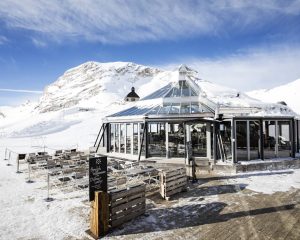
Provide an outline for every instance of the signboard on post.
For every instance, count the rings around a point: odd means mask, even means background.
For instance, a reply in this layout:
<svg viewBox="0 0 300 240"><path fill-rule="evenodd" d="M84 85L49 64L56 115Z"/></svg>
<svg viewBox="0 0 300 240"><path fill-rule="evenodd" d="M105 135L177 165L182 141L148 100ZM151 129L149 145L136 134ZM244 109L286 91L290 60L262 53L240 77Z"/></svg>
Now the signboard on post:
<svg viewBox="0 0 300 240"><path fill-rule="evenodd" d="M95 197L95 191L100 191L107 192L107 158L106 156L102 156L100 157L91 157L89 160L89 201L94 201Z"/></svg>

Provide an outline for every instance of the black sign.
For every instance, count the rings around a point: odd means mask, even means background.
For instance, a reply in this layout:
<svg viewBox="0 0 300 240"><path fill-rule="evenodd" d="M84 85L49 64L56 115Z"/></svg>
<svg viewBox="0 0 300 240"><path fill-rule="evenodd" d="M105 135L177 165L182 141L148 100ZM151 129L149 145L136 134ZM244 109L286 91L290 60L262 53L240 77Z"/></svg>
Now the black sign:
<svg viewBox="0 0 300 240"><path fill-rule="evenodd" d="M89 162L89 201L93 201L95 197L95 191L102 191L107 192L107 158L108 157L105 156L101 157L90 157Z"/></svg>
<svg viewBox="0 0 300 240"><path fill-rule="evenodd" d="M26 158L26 154L18 154L18 159L20 160L24 160Z"/></svg>

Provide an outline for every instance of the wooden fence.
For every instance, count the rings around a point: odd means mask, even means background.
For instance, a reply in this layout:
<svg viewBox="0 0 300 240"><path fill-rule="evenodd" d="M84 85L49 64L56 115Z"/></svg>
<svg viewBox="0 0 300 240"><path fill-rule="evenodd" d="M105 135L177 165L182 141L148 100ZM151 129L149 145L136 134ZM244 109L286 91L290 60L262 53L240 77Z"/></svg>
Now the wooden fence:
<svg viewBox="0 0 300 240"><path fill-rule="evenodd" d="M91 204L91 212L90 231L87 232L96 239L101 236L106 235L109 229L119 226L145 213L146 205L145 198L145 194L146 188L145 184L136 184L138 185L133 185L127 188L120 189L116 189L112 190L107 193L99 191L95 192L95 200Z"/></svg>
<svg viewBox="0 0 300 240"><path fill-rule="evenodd" d="M186 169L184 168L176 168L178 169L174 169L160 172L160 193L163 198L167 200L173 195L182 191L186 190L187 184L187 180Z"/></svg>
<svg viewBox="0 0 300 240"><path fill-rule="evenodd" d="M131 220L145 213L145 209L146 205L145 200L145 194L146 188L145 184L139 184L123 189L113 190L109 192L110 212L110 220L109 224L111 228L121 225L126 222Z"/></svg>

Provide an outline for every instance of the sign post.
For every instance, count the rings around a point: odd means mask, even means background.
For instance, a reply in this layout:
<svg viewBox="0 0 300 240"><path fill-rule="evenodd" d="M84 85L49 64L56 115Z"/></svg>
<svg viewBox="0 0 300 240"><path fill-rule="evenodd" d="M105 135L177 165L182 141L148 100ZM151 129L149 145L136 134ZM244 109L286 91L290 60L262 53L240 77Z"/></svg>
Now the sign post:
<svg viewBox="0 0 300 240"><path fill-rule="evenodd" d="M100 157L91 157L89 160L89 201L94 201L95 197L95 191L100 191L107 192L107 158L106 156L102 156Z"/></svg>
<svg viewBox="0 0 300 240"><path fill-rule="evenodd" d="M106 235L108 231L109 213L109 197L107 191L107 156L95 157L91 156L89 160L89 200L92 201L91 206L91 211L90 230L87 232L96 239Z"/></svg>

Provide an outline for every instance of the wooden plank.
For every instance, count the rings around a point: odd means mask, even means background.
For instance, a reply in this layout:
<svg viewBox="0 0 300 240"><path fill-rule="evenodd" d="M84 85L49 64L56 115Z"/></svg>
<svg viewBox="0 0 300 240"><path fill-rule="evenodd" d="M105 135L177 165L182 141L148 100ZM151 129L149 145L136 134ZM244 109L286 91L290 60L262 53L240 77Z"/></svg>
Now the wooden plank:
<svg viewBox="0 0 300 240"><path fill-rule="evenodd" d="M165 188L167 188L183 183L187 183L187 180L185 179L179 179L177 180L172 182L166 183L164 184Z"/></svg>
<svg viewBox="0 0 300 240"><path fill-rule="evenodd" d="M183 174L178 174L174 176L170 177L164 177L164 182L167 182L175 180L182 177L186 177L187 176L184 172Z"/></svg>
<svg viewBox="0 0 300 240"><path fill-rule="evenodd" d="M183 186L187 185L186 182L182 182L182 183L168 187L167 189L166 187L166 192L168 192L180 187Z"/></svg>
<svg viewBox="0 0 300 240"><path fill-rule="evenodd" d="M178 188L166 193L166 197L169 197L177 193L179 193L186 189L186 188L187 187L183 186L179 188Z"/></svg>
<svg viewBox="0 0 300 240"><path fill-rule="evenodd" d="M177 182L180 181L187 181L187 176L185 175L183 176L182 176L172 180L173 181L165 181L164 185L165 183L168 187L168 185L172 185Z"/></svg>
<svg viewBox="0 0 300 240"><path fill-rule="evenodd" d="M186 175L186 169L184 168L179 168L181 169L172 170L174 171L163 172L164 174L167 178L178 175L179 174L185 173Z"/></svg>
<svg viewBox="0 0 300 240"><path fill-rule="evenodd" d="M145 185L143 184L144 185L139 185L134 187L128 188L130 189L124 189L121 191L114 190L110 192L110 200L113 201L123 197L133 195L140 192L145 191Z"/></svg>
<svg viewBox="0 0 300 240"><path fill-rule="evenodd" d="M133 212L139 211L141 209L145 208L145 203L141 203L135 206L122 211L123 212L119 212L111 215L110 218L112 221L117 219L122 218L132 213Z"/></svg>
<svg viewBox="0 0 300 240"><path fill-rule="evenodd" d="M141 209L126 216L126 217L116 220L112 221L111 223L111 227L116 227L123 224L124 223L129 221L145 213L145 208Z"/></svg>
<svg viewBox="0 0 300 240"><path fill-rule="evenodd" d="M141 212L141 211L145 212L146 206L145 204L140 204L138 205L134 208L127 211L122 212L122 214L116 214L111 216L111 223L115 223L113 222L119 221L119 220L124 222L129 220L132 219L132 215L134 215L134 213Z"/></svg>
<svg viewBox="0 0 300 240"><path fill-rule="evenodd" d="M122 204L133 200L138 198L143 197L145 196L145 192L140 192L134 195L132 195L128 197L127 196L123 198L116 201L111 201L110 205L111 207L112 208Z"/></svg>
<svg viewBox="0 0 300 240"><path fill-rule="evenodd" d="M95 192L95 200L92 202L91 207L92 207L90 225L90 229L93 234L98 237L103 236L105 236L108 231L109 215L108 200L109 202L108 194L104 192L97 192L99 191Z"/></svg>
<svg viewBox="0 0 300 240"><path fill-rule="evenodd" d="M110 214L115 214L115 213L131 207L141 203L145 203L145 197L141 197L139 198L138 198L132 201L130 201L126 203L119 205L115 207L112 207L110 211L112 213Z"/></svg>

